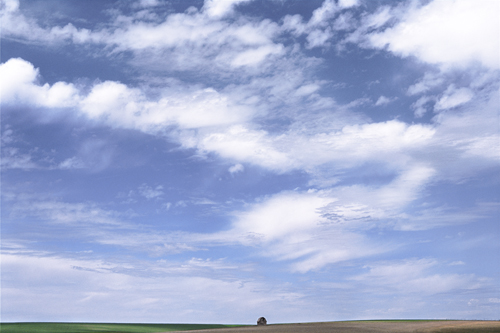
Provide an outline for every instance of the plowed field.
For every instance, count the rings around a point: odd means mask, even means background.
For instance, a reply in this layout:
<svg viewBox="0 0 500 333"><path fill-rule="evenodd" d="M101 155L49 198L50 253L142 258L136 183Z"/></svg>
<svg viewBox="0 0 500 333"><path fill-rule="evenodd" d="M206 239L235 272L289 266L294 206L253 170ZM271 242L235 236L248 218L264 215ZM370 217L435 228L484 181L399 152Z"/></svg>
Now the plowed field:
<svg viewBox="0 0 500 333"><path fill-rule="evenodd" d="M260 326L251 326L236 328L228 328L204 330L190 331L194 333L260 333L407 333L411 332L428 333L485 333L500 332L500 321L353 321L351 322L335 322L315 323L293 324L283 324Z"/></svg>

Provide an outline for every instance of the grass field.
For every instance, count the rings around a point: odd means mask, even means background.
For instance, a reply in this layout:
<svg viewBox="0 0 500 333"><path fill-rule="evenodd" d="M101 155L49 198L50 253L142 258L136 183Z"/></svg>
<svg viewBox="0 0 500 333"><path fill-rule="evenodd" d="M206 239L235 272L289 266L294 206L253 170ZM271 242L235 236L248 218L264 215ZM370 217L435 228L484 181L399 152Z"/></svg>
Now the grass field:
<svg viewBox="0 0 500 333"><path fill-rule="evenodd" d="M64 333L111 332L115 333L166 332L196 330L200 333L328 333L411 333L415 332L428 333L500 333L500 321L465 321L451 320L447 321L437 320L376 320L372 321L357 321L289 324L279 324L262 326L193 324L119 324L75 323L0 323L0 332L7 333L15 332L32 333L48 333L57 332Z"/></svg>
<svg viewBox="0 0 500 333"><path fill-rule="evenodd" d="M198 324L124 324L102 323L0 323L0 332L5 333L76 333L97 332L120 333L148 333L159 332L182 331L209 329L233 327L237 327L237 325Z"/></svg>

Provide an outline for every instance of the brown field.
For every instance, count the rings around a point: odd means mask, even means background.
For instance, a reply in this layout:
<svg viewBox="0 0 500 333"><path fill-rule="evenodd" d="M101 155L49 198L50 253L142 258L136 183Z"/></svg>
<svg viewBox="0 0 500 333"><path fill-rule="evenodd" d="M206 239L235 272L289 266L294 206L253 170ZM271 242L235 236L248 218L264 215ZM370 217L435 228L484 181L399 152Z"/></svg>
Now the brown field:
<svg viewBox="0 0 500 333"><path fill-rule="evenodd" d="M192 331L190 332L205 333L252 333L256 332L263 333L338 333L405 333L409 332L430 333L483 333L500 332L500 321L351 321L347 322L334 322L314 323L292 324L278 324L262 326L251 326L236 328L228 328Z"/></svg>

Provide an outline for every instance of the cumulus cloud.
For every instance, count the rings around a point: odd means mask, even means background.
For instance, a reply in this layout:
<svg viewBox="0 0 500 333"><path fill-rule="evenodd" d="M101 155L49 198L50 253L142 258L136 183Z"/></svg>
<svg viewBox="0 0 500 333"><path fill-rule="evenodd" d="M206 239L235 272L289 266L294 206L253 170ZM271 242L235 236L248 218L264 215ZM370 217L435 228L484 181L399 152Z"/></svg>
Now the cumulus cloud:
<svg viewBox="0 0 500 333"><path fill-rule="evenodd" d="M148 99L142 91L136 88L132 88L115 81L107 81L95 84L87 95L70 83L57 82L52 85L46 84L42 85L38 83L39 78L38 71L30 62L17 58L9 60L0 66L0 83L2 90L2 104L28 104L36 107L57 108L73 108L85 115L90 119L106 123L113 127L135 128L147 132L155 132L160 128L174 125L183 128L197 128L209 126L225 125L246 120L252 116L252 109L245 105L235 105L229 98L210 88L205 89L180 91L176 88L172 91L165 90L162 98L155 100Z"/></svg>
<svg viewBox="0 0 500 333"><path fill-rule="evenodd" d="M425 62L445 66L443 67L456 66L463 67L476 62L488 68L500 69L499 55L500 51L499 25L498 14L500 10L499 3L487 0L470 2L466 0L459 0L449 1L435 0L421 6L410 4L407 10L395 25L378 33L370 34L369 39L372 46L379 48L386 48L390 51L403 56L414 56Z"/></svg>
<svg viewBox="0 0 500 333"><path fill-rule="evenodd" d="M2 104L31 104L36 106L49 107L68 107L73 106L78 103L79 99L78 91L72 83L58 82L52 85L46 84L42 85L38 84L39 76L39 71L31 63L19 58L12 58L0 65L0 88L2 92Z"/></svg>

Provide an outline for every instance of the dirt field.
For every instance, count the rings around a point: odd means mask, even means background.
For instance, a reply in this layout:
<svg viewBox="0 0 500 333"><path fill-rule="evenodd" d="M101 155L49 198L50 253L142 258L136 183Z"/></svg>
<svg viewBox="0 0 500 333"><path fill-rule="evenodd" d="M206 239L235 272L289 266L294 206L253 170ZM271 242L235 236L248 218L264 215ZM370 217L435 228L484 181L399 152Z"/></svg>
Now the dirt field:
<svg viewBox="0 0 500 333"><path fill-rule="evenodd" d="M315 323L293 324L284 324L260 326L235 328L229 328L206 330L190 331L195 333L252 333L256 332L263 333L361 333L405 333L409 332L430 333L436 332L437 333L483 333L500 332L500 321L355 321L351 322L337 322Z"/></svg>

